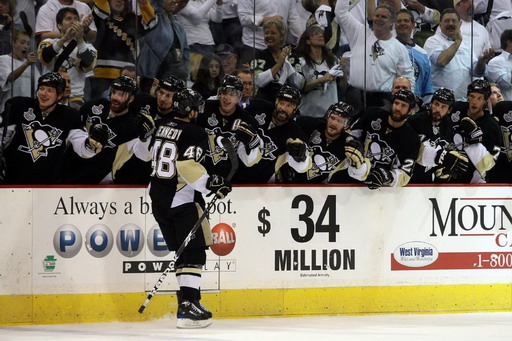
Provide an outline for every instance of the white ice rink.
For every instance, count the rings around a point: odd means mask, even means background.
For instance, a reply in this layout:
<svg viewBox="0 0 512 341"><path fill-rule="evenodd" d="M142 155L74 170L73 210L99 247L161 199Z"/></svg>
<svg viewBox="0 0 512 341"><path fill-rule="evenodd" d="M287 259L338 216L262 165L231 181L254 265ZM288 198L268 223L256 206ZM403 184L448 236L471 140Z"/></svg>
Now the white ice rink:
<svg viewBox="0 0 512 341"><path fill-rule="evenodd" d="M212 325L206 329L180 330L175 328L175 319L171 317L157 321L124 323L83 324L19 326L0 327L0 340L177 340L189 340L200 341L204 340L263 341L271 340L288 341L298 341L302 340L315 341L335 340L346 341L403 341L459 341L512 341L512 313L501 313L435 314L351 316L329 316L282 318L226 319L215 319Z"/></svg>

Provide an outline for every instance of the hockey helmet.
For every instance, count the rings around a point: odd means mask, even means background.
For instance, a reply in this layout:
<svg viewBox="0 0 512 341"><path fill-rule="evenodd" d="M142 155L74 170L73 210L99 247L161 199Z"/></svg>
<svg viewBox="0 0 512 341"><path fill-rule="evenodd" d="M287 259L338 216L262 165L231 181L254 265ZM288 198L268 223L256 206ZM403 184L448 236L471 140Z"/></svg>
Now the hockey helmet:
<svg viewBox="0 0 512 341"><path fill-rule="evenodd" d="M337 115L347 119L346 124L347 128L351 125L353 120L356 115L355 116L354 108L350 105L341 101L338 103L332 104L327 110L325 115L324 117L326 121L331 115Z"/></svg>
<svg viewBox="0 0 512 341"><path fill-rule="evenodd" d="M447 105L452 106L455 101L455 99L453 91L449 89L445 88L439 88L433 94L431 102L435 100Z"/></svg>
<svg viewBox="0 0 512 341"><path fill-rule="evenodd" d="M135 79L125 75L123 75L114 80L114 81L111 86L112 89L114 89L122 91L131 94L129 95L133 95L137 92L137 87Z"/></svg>
<svg viewBox="0 0 512 341"><path fill-rule="evenodd" d="M230 75L225 75L224 77L220 83L219 88L219 92L225 90L232 90L237 91L241 93L244 89L244 84L241 79L236 76Z"/></svg>
<svg viewBox="0 0 512 341"><path fill-rule="evenodd" d="M398 100L405 102L409 104L409 109L414 109L417 104L417 102L416 97L414 93L410 91L405 89L402 89L398 91L393 95L393 101Z"/></svg>
<svg viewBox="0 0 512 341"><path fill-rule="evenodd" d="M38 80L38 89L42 86L46 86L55 88L56 91L59 95L63 93L66 87L66 82L65 80L60 73L56 72L50 72L41 76Z"/></svg>
<svg viewBox="0 0 512 341"><path fill-rule="evenodd" d="M485 100L486 100L490 97L491 93L491 86L489 82L487 80L483 79L477 79L468 85L467 90L467 95L468 97L470 93L474 92L479 93L484 95Z"/></svg>
<svg viewBox="0 0 512 341"><path fill-rule="evenodd" d="M291 102L297 105L299 105L301 100L301 96L299 90L295 88L285 85L281 87L276 96L276 99L280 99Z"/></svg>
<svg viewBox="0 0 512 341"><path fill-rule="evenodd" d="M186 85L184 81L172 75L169 76L164 78L160 80L156 90L163 89L174 93L184 89L186 88Z"/></svg>
<svg viewBox="0 0 512 341"><path fill-rule="evenodd" d="M197 91L190 89L186 88L176 93L173 98L173 111L176 116L181 117L188 117L190 113L195 110L200 114L204 112L204 105L205 103L202 97Z"/></svg>

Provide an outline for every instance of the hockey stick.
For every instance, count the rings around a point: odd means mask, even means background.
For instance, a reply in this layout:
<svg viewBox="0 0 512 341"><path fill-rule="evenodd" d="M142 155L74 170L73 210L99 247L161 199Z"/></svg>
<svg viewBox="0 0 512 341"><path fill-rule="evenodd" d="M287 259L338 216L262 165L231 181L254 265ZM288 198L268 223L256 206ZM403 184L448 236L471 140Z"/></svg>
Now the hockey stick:
<svg viewBox="0 0 512 341"><path fill-rule="evenodd" d="M22 22L23 27L27 34L28 34L32 41L32 52L38 52L36 51L35 36L32 34L34 33L32 28L28 22L28 19L26 13L22 10L19 14L20 19ZM31 96L29 97L33 97L35 92L35 64L33 63L30 65L31 69Z"/></svg>
<svg viewBox="0 0 512 341"><path fill-rule="evenodd" d="M174 257L155 284L153 288L149 293L145 301L137 311L142 314L152 298L156 293L160 286L172 269L177 260L180 256L191 240L195 237L195 233L201 225L210 210L215 204L217 200L217 196L215 196L209 203L203 213L199 218L179 248L175 253ZM238 155L231 141L227 138L223 138L221 141L228 154L231 164L231 169L226 179L229 181L234 175L238 167Z"/></svg>

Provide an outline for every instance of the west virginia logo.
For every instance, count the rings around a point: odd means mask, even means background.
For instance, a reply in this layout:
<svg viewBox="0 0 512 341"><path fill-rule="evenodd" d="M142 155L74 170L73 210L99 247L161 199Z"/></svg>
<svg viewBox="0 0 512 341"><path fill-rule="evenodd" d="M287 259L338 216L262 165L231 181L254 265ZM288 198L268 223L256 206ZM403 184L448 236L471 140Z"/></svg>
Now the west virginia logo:
<svg viewBox="0 0 512 341"><path fill-rule="evenodd" d="M48 156L48 150L59 146L64 142L59 137L63 131L49 125L41 125L37 120L28 124L22 124L22 128L26 139L27 145L22 145L18 147L18 150L30 154L34 162L38 160L39 158Z"/></svg>

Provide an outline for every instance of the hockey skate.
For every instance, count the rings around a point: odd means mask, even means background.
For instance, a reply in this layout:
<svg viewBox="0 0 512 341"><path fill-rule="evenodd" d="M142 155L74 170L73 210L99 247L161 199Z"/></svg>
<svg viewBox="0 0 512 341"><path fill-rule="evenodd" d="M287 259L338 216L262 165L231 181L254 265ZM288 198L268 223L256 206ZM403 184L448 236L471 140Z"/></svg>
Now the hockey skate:
<svg viewBox="0 0 512 341"><path fill-rule="evenodd" d="M205 317L210 318L212 318L212 314L200 301L201 295L199 292L199 296L198 300L193 301L192 303L199 309L204 313ZM181 290L178 290L176 293L178 304L179 305L184 301L183 294Z"/></svg>
<svg viewBox="0 0 512 341"><path fill-rule="evenodd" d="M204 328L209 326L213 321L209 318L208 318L204 311L200 309L194 304L186 300L185 300L178 305L177 320L177 328L184 329Z"/></svg>

